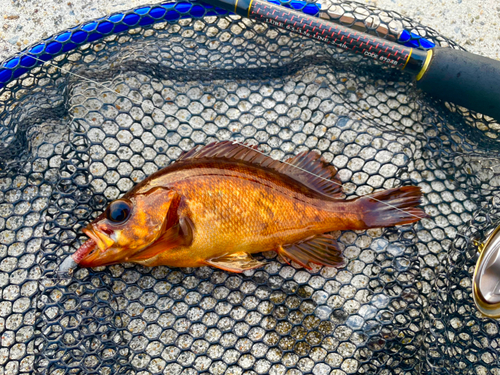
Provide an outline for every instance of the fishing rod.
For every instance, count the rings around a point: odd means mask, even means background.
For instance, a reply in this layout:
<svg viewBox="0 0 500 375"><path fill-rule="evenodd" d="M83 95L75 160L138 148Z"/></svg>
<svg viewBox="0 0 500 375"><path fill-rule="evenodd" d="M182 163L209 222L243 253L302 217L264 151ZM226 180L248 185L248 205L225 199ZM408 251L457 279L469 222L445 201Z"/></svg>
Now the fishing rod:
<svg viewBox="0 0 500 375"><path fill-rule="evenodd" d="M381 37L387 40L394 41L409 47L424 49L434 48L436 44L417 34L396 26L390 27L382 23L375 17L370 16L370 13L366 11L364 20L357 19L353 14L345 13L342 7L338 5L323 7L323 0L318 0L318 2L311 3L304 0L291 0L290 2L282 3L278 0L266 0L267 2L296 10L309 15L322 18L329 21L343 25L351 29L360 31L377 36ZM363 12L362 9L357 12Z"/></svg>
<svg viewBox="0 0 500 375"><path fill-rule="evenodd" d="M415 78L417 87L435 98L448 101L500 120L500 61L495 60L463 51L450 48L435 47L427 50L423 50L406 46L335 23L263 0L205 0L208 4L228 10L242 16L272 25L303 36L320 41L351 52L360 54L412 74Z"/></svg>

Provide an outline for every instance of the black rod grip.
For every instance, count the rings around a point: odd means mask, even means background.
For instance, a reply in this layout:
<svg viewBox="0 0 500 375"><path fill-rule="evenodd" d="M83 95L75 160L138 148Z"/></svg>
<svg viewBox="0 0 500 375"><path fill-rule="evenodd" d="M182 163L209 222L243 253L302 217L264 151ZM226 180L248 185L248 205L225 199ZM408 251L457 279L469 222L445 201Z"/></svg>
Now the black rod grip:
<svg viewBox="0 0 500 375"><path fill-rule="evenodd" d="M433 50L433 57L427 70L421 79L417 83L417 87L436 98L451 102L488 116L500 121L500 61L495 60L456 49L436 47Z"/></svg>

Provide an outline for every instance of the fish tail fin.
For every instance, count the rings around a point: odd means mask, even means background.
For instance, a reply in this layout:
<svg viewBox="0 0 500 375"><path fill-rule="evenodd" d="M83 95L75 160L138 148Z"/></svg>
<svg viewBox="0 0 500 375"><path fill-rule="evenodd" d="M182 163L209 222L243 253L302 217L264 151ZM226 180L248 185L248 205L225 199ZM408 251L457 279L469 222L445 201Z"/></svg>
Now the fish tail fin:
<svg viewBox="0 0 500 375"><path fill-rule="evenodd" d="M330 235L326 234L311 237L299 242L279 247L277 252L288 264L288 260L291 260L308 269L311 269L310 264L316 264L325 266L341 268L341 267L345 266L345 261L339 248L336 240Z"/></svg>
<svg viewBox="0 0 500 375"><path fill-rule="evenodd" d="M364 229L386 227L397 225L409 224L429 217L419 206L421 202L422 193L419 187L413 186L405 186L399 188L389 189L358 198L355 202L361 212L361 220L359 220L359 225L356 229Z"/></svg>

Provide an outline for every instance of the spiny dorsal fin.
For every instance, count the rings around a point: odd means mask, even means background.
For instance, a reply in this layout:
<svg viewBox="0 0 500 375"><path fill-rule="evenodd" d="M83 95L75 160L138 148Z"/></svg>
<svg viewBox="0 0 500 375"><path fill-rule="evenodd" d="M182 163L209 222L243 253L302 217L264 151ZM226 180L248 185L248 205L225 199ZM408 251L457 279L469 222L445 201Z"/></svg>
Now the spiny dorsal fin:
<svg viewBox="0 0 500 375"><path fill-rule="evenodd" d="M277 251L282 258L287 258L297 263L306 268L311 269L309 263L339 268L344 266L345 262L340 250L339 250L337 242L331 235L323 234L299 242L281 247Z"/></svg>
<svg viewBox="0 0 500 375"><path fill-rule="evenodd" d="M205 261L207 264L227 271L236 272L241 272L252 269L260 267L265 264L264 263L254 259L251 255L245 252L239 252L237 253L229 254L221 257L208 260Z"/></svg>
<svg viewBox="0 0 500 375"><path fill-rule="evenodd" d="M342 193L341 181L336 176L337 172L335 168L322 160L317 152L304 152L288 159L284 162L272 159L272 158L259 152L256 147L230 141L224 141L209 144L205 146L194 148L179 157L177 161L182 161L191 159L212 158L221 158L242 161L262 167L271 169L275 171L286 175L298 181L317 192L330 197L339 197Z"/></svg>

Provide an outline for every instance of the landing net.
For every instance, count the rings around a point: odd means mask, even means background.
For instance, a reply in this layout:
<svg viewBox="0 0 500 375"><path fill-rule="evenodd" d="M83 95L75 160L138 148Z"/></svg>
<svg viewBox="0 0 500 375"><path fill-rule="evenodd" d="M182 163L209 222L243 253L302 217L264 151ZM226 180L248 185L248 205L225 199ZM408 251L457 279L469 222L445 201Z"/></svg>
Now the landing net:
<svg viewBox="0 0 500 375"><path fill-rule="evenodd" d="M0 70L0 209L0 364L5 374L270 374L274 375L325 374L500 374L499 324L494 320L481 317L473 304L470 284L477 253L473 242L498 224L500 203L499 123L479 115L419 95L405 74L335 48L198 3L181 2L144 7L85 24L36 44L6 62ZM315 150L338 169L347 198L413 183L423 188L425 211L432 217L412 226L362 231L334 232L349 264L344 269L318 268L309 271L282 263L273 253L263 253L267 266L238 276L209 267L194 269L147 268L129 264L77 270L71 279L54 278L58 265L84 241L81 230L111 202L194 146L228 139L260 146L260 150L279 160L306 150ZM393 12L386 12L348 1L330 1L320 7L375 29L407 30L441 46L461 48L432 30ZM300 8L299 1L285 4Z"/></svg>

